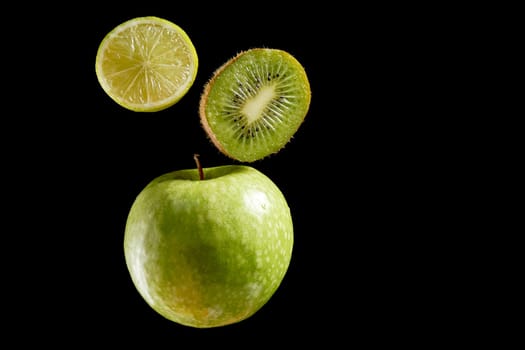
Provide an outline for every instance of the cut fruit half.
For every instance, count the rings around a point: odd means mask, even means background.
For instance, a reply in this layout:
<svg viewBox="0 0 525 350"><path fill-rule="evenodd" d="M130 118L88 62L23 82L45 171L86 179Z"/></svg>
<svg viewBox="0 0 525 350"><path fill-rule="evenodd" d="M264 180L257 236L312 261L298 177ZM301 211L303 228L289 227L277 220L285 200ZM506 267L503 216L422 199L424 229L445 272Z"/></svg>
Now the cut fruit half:
<svg viewBox="0 0 525 350"><path fill-rule="evenodd" d="M310 84L304 68L298 60L288 52L279 49L263 48L254 48L239 53L217 69L206 85L201 96L199 111L202 126L214 145L225 155L242 162L253 162L278 152L288 143L298 130L308 112L311 98Z"/></svg>
<svg viewBox="0 0 525 350"><path fill-rule="evenodd" d="M167 20L153 16L145 16L131 19L117 26L105 36L99 46L96 57L96 74L99 82L103 89L116 103L130 110L138 112L153 112L165 109L175 104L187 93L195 80L198 67L198 58L195 47L186 32L177 25Z"/></svg>

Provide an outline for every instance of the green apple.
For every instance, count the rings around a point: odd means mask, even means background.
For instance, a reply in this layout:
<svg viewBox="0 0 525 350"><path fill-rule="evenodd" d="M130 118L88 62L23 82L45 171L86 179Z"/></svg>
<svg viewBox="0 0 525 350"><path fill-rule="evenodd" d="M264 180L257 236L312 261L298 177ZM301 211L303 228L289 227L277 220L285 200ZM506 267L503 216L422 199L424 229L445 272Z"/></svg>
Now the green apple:
<svg viewBox="0 0 525 350"><path fill-rule="evenodd" d="M126 223L124 241L125 261L133 283L142 297L152 309L169 320L191 327L204 328L223 326L241 321L253 315L271 298L281 283L288 269L291 259L293 244L293 226L291 212L283 193L271 179L255 168L244 165L229 165L201 168L197 160L198 168L180 170L162 175L150 182L138 195L132 205Z"/></svg>

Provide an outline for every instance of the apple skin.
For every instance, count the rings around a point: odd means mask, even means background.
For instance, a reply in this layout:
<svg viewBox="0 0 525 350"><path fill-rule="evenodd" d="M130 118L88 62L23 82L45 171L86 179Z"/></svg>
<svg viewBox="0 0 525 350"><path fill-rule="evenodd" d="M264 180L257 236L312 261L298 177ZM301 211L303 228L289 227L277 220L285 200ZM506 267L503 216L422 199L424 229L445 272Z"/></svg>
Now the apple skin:
<svg viewBox="0 0 525 350"><path fill-rule="evenodd" d="M124 241L125 261L134 285L147 304L165 318L183 325L199 328L217 327L239 322L253 315L271 298L281 283L288 269L291 259L294 239L291 211L283 194L273 181L255 168L244 165L225 165L203 169L204 179L200 180L198 169L179 170L160 176L152 181L139 193L131 207L126 223Z"/></svg>

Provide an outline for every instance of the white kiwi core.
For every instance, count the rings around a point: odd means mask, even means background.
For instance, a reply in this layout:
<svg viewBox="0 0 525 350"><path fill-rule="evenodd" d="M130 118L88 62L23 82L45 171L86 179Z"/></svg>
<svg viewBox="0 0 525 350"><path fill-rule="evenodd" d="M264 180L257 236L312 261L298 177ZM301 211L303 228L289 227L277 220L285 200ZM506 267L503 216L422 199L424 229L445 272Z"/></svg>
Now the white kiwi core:
<svg viewBox="0 0 525 350"><path fill-rule="evenodd" d="M241 110L244 115L246 116L248 124L250 124L256 121L261 118L266 108L269 104L276 96L275 85L266 85L262 86L256 95L246 100Z"/></svg>

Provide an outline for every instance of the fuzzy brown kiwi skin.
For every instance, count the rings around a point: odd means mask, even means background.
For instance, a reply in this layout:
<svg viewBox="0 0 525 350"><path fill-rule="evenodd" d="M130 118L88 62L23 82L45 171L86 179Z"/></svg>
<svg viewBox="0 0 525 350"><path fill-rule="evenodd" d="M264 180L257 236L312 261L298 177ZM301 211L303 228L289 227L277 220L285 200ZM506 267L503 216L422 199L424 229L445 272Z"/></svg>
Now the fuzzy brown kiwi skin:
<svg viewBox="0 0 525 350"><path fill-rule="evenodd" d="M237 55L226 62L213 72L212 76L205 85L204 89L201 95L199 106L199 111L200 121L202 126L205 131L207 136L210 140L217 148L221 152L231 158L231 155L228 154L216 137L214 133L213 133L206 117L206 104L210 90L213 85L215 80L220 73L233 61L237 59L244 51L240 51Z"/></svg>
<svg viewBox="0 0 525 350"><path fill-rule="evenodd" d="M235 159L232 155L227 152L219 141L209 125L206 115L206 104L208 97L210 91L216 79L222 72L226 68L240 57L248 51L244 50L239 52L214 71L211 77L205 86L203 92L201 96L199 107L199 112L201 124L211 142L215 145L219 151L225 155L230 158Z"/></svg>

